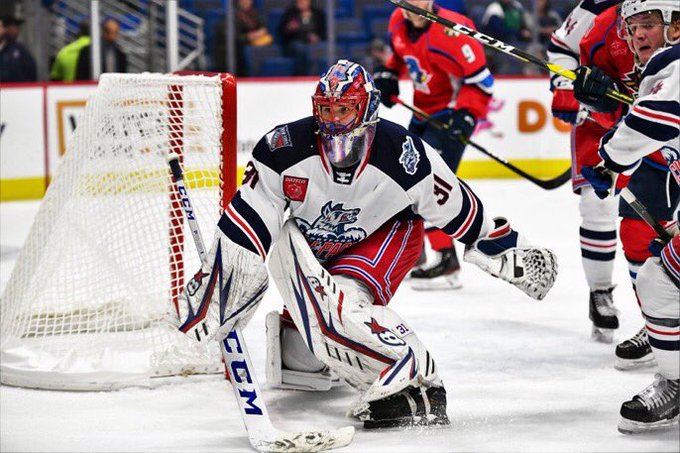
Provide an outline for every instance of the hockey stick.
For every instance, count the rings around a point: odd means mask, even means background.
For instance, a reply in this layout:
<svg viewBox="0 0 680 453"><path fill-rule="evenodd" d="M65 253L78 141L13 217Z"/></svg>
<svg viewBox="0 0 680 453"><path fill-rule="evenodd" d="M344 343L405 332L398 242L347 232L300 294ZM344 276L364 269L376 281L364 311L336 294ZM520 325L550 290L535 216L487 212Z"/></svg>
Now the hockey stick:
<svg viewBox="0 0 680 453"><path fill-rule="evenodd" d="M640 202L632 192L627 187L623 187L620 192L620 195L643 220L651 227L652 227L665 243L671 242L672 237L666 230L648 211L642 202Z"/></svg>
<svg viewBox="0 0 680 453"><path fill-rule="evenodd" d="M340 448L349 444L353 438L354 428L350 426L335 430L300 432L285 432L277 429L273 426L269 417L247 348L240 329L237 317L231 330L220 342L221 349L244 424L251 444L256 450L264 452L316 452L334 448ZM186 218L191 230L193 239L203 267L208 268L207 254L193 208L184 182L178 155L170 152L168 160Z"/></svg>
<svg viewBox="0 0 680 453"><path fill-rule="evenodd" d="M550 180L541 180L527 173L505 160L499 157L472 141L461 136L454 138L461 141L465 144L471 146L491 158L505 167L540 187L546 190L551 190L559 187L571 179L571 169L567 169L564 173ZM398 97L394 96L390 100L403 106L418 116L423 118L427 122L438 129L448 131L450 126L437 120L430 115L418 108L407 104Z"/></svg>
<svg viewBox="0 0 680 453"><path fill-rule="evenodd" d="M484 45L528 63L532 63L544 69L562 76L572 81L576 79L576 74L572 71L554 63L547 62L517 48L463 25L437 15L431 12L411 4L404 0L388 0L393 4L403 9L420 16L432 22L437 23L454 31L468 36L478 41ZM606 95L611 98L625 104L632 104L633 100L630 96L615 90L608 88Z"/></svg>

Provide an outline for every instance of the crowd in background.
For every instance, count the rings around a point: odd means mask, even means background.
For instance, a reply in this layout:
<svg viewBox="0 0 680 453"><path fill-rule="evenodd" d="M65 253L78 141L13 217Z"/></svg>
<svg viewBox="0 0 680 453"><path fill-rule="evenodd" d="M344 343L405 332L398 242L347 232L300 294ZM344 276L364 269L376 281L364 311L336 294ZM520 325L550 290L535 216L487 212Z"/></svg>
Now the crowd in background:
<svg viewBox="0 0 680 453"><path fill-rule="evenodd" d="M265 0L234 0L236 37L235 72L238 76L316 76L327 64L327 43L328 35L325 2L318 0L289 0L284 9L282 3ZM559 9L553 8L549 0L440 0L434 4L468 15L480 31L543 58L552 33L575 4L577 0L559 0ZM389 54L387 27L389 16L395 8L389 2L376 0L336 0L336 55L360 62L370 70ZM35 60L21 38L22 18L11 14L0 17L0 82L27 82L39 80ZM180 0L179 5L211 19L205 21L206 53L203 66L190 69L228 71L227 39L222 6L225 0ZM91 80L91 43L89 24L82 22L76 38L49 58L49 79L56 81ZM126 48L118 42L121 26L115 18L107 17L101 25L102 72L128 72ZM497 52L487 51L490 69L496 74L535 74L535 69ZM51 7L53 1L43 1L46 8ZM203 9L207 5L213 9Z"/></svg>

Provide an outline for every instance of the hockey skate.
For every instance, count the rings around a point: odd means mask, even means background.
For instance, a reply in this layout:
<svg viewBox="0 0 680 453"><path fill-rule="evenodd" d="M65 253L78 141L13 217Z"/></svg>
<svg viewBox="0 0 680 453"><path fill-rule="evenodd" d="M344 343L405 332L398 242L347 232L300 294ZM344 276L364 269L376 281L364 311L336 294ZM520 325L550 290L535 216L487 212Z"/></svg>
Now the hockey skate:
<svg viewBox="0 0 680 453"><path fill-rule="evenodd" d="M669 380L657 373L653 383L631 399L623 403L620 412L622 418L617 429L624 434L633 434L663 429L677 425L679 419L680 405L679 393L680 379Z"/></svg>
<svg viewBox="0 0 680 453"><path fill-rule="evenodd" d="M462 285L459 280L460 266L455 249L456 248L452 247L432 252L435 254L434 259L414 268L410 275L410 283L412 288L416 290L437 290L460 289Z"/></svg>
<svg viewBox="0 0 680 453"><path fill-rule="evenodd" d="M593 323L592 334L592 338L596 341L604 343L613 343L613 331L619 327L618 315L618 311L613 304L612 292L614 287L606 289L591 291L589 302L589 318Z"/></svg>
<svg viewBox="0 0 680 453"><path fill-rule="evenodd" d="M427 389L410 386L398 393L379 400L370 402L364 411L356 415L364 424L364 429L371 429L416 426L449 425L450 422L446 413L446 390L442 387L431 387Z"/></svg>
<svg viewBox="0 0 680 453"><path fill-rule="evenodd" d="M615 354L616 358L615 368L621 370L629 370L656 366L656 362L648 338L646 329L644 326L638 333L631 338L617 345Z"/></svg>

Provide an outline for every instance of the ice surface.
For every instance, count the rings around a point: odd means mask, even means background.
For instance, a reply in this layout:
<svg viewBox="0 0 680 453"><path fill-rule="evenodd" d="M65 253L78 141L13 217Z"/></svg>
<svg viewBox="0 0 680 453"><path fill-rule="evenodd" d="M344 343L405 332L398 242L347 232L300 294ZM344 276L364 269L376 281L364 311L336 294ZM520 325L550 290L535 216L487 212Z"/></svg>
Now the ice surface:
<svg viewBox="0 0 680 453"><path fill-rule="evenodd" d="M359 429L351 446L339 451L439 452L444 451L507 452L671 452L680 450L678 430L629 437L616 432L620 404L652 382L654 369L621 373L614 369L614 346L591 342L588 317L588 293L580 262L577 199L566 185L556 191L544 191L523 180L484 181L472 180L469 185L479 194L490 214L507 216L514 227L536 243L553 248L558 255L560 270L555 287L543 302L533 301L516 289L473 268L464 266L461 291L431 293L413 292L404 283L390 306L403 316L433 353L448 392L450 428L370 431ZM4 386L0 388L0 451L213 451L232 452L251 451L229 384L215 377L204 381L166 386L155 389L129 389L115 392L79 393L28 390ZM264 384L264 314L279 307L278 295L272 287L245 333L274 425L287 431L337 427L352 423L344 413L357 394L348 387L336 388L326 394L272 390ZM4 288L38 203L0 203L0 283ZM619 286L614 293L622 324L614 340L620 341L634 334L643 325L628 279L623 253L618 251L614 279Z"/></svg>

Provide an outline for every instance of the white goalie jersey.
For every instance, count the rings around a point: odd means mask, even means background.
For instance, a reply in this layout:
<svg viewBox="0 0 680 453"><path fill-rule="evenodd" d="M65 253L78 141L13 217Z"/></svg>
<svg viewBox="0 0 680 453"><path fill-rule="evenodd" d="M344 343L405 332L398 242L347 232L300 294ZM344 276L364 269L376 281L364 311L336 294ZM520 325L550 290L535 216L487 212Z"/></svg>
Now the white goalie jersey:
<svg viewBox="0 0 680 453"><path fill-rule="evenodd" d="M493 228L493 222L487 217L480 199L454 175L435 150L399 125L383 119L378 122L372 148L358 163L348 168L338 169L329 164L324 154L319 152L314 118L310 117L274 128L259 141L246 168L242 185L219 222L219 227L231 240L265 258L270 246L276 241L284 221L284 212L289 209L318 260L326 261L369 236L392 218L413 219L420 216L464 243L472 243Z"/></svg>

